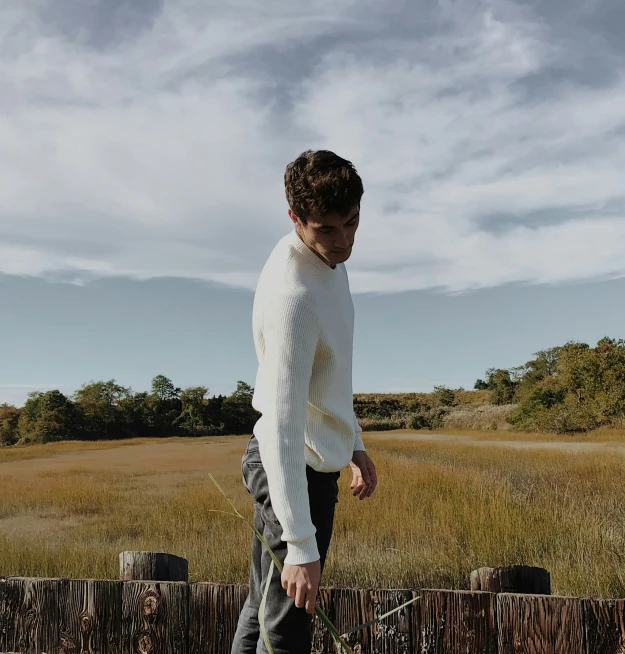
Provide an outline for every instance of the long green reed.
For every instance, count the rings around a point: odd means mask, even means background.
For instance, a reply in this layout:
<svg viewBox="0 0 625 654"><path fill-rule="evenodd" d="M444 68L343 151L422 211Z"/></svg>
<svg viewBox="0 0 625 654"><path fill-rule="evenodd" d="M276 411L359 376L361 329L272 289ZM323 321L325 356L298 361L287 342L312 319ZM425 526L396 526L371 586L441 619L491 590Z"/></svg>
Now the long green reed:
<svg viewBox="0 0 625 654"><path fill-rule="evenodd" d="M211 473L207 474L235 512L230 514L242 520L247 524L270 554L272 561L262 599L262 614L259 609L259 623L269 654L273 654L264 623L264 605L273 571L273 564L282 573L282 564L268 544L266 540L251 521L246 518L239 512L234 503L224 491ZM348 635L360 630L393 614L420 598L416 597L383 615L355 627L342 635L319 606L315 605L315 613L330 633L339 653L353 654L353 651L343 639Z"/></svg>

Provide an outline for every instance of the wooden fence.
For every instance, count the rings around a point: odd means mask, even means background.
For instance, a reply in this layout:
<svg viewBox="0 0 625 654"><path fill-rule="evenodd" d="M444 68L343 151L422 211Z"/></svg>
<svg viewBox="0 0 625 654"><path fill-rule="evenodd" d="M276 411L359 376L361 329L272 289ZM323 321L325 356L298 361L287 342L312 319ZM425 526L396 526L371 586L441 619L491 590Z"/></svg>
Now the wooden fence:
<svg viewBox="0 0 625 654"><path fill-rule="evenodd" d="M39 654L228 654L240 611L247 594L247 586L181 581L137 581L53 579L8 577L0 580L0 653ZM625 600L607 600L479 591L416 590L377 590L321 588L319 600L322 607L342 632L383 614L415 597L420 599L384 620L349 636L348 641L357 653L401 654L625 654ZM322 654L334 652L330 636L315 622L313 653Z"/></svg>
<svg viewBox="0 0 625 654"><path fill-rule="evenodd" d="M27 654L228 654L240 610L247 594L247 587L207 583L10 578L0 582L0 652ZM421 590L421 599L385 620L350 636L348 641L359 653L402 654L623 654L625 650L625 600L602 600L473 591ZM402 604L416 595L414 590L369 590L321 588L320 604L340 630L345 631ZM322 654L334 652L328 633L316 627L313 652Z"/></svg>

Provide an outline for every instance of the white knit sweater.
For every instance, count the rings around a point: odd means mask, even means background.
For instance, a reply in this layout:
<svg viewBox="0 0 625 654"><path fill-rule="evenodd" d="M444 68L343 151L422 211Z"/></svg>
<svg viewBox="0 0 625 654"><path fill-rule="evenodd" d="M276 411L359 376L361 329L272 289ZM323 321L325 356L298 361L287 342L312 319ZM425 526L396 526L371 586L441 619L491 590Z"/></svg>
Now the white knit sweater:
<svg viewBox="0 0 625 654"><path fill-rule="evenodd" d="M286 564L303 564L319 559L307 490L306 463L319 472L337 472L349 463L355 450L364 450L360 429L353 410L352 369L354 310L345 266L341 263L331 268L305 245L294 230L280 240L270 255L261 273L256 290L253 309L253 336L259 364L252 404L262 414L254 428L267 478L272 506L283 530L282 540L287 542Z"/></svg>

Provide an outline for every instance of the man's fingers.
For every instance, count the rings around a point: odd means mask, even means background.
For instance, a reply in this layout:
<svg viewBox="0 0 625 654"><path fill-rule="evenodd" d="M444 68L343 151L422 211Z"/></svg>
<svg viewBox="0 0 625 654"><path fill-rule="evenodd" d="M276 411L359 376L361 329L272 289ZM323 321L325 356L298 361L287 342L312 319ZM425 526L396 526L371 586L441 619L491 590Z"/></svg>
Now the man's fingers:
<svg viewBox="0 0 625 654"><path fill-rule="evenodd" d="M358 496L361 500L371 496L373 493L377 485L377 475L373 463L369 463L367 469L363 466L360 470L361 475L356 475L353 480L351 486L354 497Z"/></svg>
<svg viewBox="0 0 625 654"><path fill-rule="evenodd" d="M377 474L375 470L375 468L372 463L371 465L370 476L370 483L368 491L368 496L372 495L377 485Z"/></svg>
<svg viewBox="0 0 625 654"><path fill-rule="evenodd" d="M366 485L369 485L370 481L370 476L369 471L366 467L362 467L360 471L363 480Z"/></svg>
<svg viewBox="0 0 625 654"><path fill-rule="evenodd" d="M295 598L295 604L297 608L303 608L305 605L307 594L307 589L302 587L298 587L296 591Z"/></svg>
<svg viewBox="0 0 625 654"><path fill-rule="evenodd" d="M359 495L366 486L365 485L362 479L359 479L358 484L354 487L353 494L355 496Z"/></svg>
<svg viewBox="0 0 625 654"><path fill-rule="evenodd" d="M307 592L305 606L306 611L311 614L314 614L314 610L316 602L317 588L313 586L310 586Z"/></svg>

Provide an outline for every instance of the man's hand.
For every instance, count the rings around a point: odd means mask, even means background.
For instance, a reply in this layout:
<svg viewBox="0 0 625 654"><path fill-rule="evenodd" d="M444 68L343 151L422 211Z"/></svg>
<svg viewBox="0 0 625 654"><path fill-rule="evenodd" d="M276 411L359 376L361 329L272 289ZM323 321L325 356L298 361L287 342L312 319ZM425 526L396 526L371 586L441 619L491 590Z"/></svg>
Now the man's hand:
<svg viewBox="0 0 625 654"><path fill-rule="evenodd" d="M313 616L321 574L320 560L308 563L299 565L284 564L281 576L282 586L287 592L288 597L295 598L295 605L299 608L303 608Z"/></svg>
<svg viewBox="0 0 625 654"><path fill-rule="evenodd" d="M375 467L373 463L365 451L354 451L352 459L349 465L352 471L353 477L350 487L353 491L354 496L360 496L359 499L362 500L372 495L377 485L377 477Z"/></svg>

